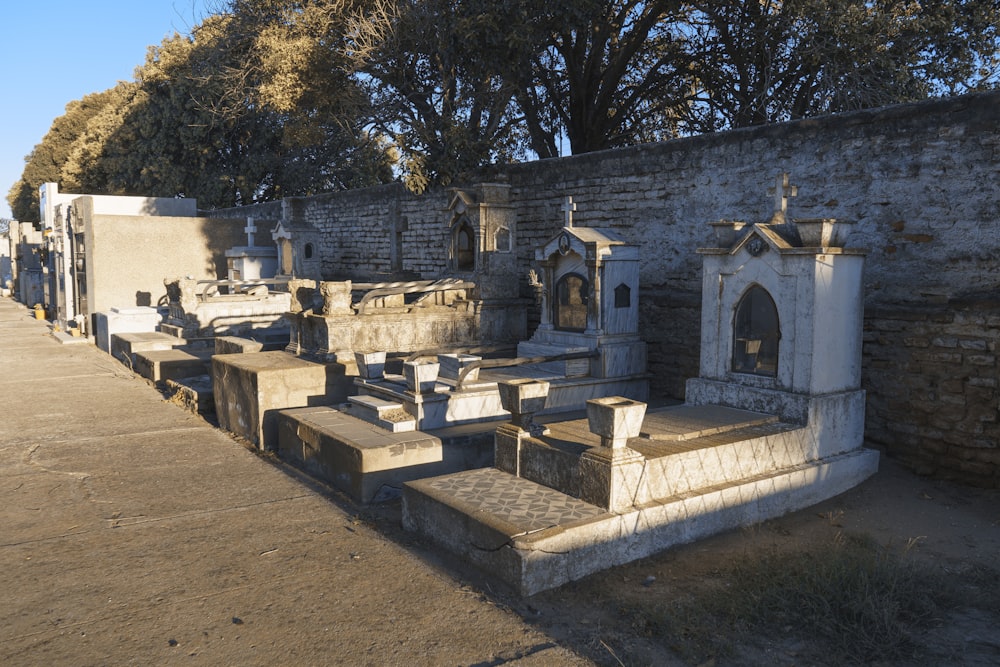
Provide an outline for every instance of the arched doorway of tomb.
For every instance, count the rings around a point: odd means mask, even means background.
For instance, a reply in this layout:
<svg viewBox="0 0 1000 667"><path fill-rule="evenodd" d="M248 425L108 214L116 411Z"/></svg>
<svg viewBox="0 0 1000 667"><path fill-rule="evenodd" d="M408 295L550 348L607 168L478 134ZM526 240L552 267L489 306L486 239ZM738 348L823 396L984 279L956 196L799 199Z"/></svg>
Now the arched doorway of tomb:
<svg viewBox="0 0 1000 667"><path fill-rule="evenodd" d="M733 342L732 371L776 378L778 365L778 348L781 335L777 308L773 299L766 289L755 283L749 287L737 303L733 320Z"/></svg>

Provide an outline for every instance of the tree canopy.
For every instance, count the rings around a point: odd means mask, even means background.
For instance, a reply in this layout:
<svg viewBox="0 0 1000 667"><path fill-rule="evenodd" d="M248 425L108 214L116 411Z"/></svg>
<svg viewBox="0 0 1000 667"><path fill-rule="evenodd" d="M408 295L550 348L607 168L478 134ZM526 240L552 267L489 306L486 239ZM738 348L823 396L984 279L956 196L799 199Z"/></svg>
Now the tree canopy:
<svg viewBox="0 0 1000 667"><path fill-rule="evenodd" d="M571 153L580 153L688 135L998 87L1000 80L1000 5L994 0L707 0L579 0L568 3L528 0L220 0L223 5L186 36L175 35L152 49L132 81L72 103L26 160L25 173L7 197L16 216L32 219L40 183L54 179L67 191L197 197L203 207L224 206L403 179L412 190L451 183L492 164Z"/></svg>

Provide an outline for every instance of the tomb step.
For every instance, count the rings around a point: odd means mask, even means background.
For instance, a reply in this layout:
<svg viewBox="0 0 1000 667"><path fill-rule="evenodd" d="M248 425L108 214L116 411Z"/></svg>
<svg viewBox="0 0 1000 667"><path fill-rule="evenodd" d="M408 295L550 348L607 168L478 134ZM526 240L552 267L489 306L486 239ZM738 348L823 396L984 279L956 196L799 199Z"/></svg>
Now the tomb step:
<svg viewBox="0 0 1000 667"><path fill-rule="evenodd" d="M190 352L178 349L154 350L135 353L133 370L137 374L155 383L162 382L167 380L204 375L208 373L211 356L211 351L201 350Z"/></svg>
<svg viewBox="0 0 1000 667"><path fill-rule="evenodd" d="M403 527L418 532L527 597L604 569L636 560L674 546L738 527L770 519L833 497L860 483L877 470L878 452L860 449L847 453L708 488L692 493L656 498L617 515L533 482L493 469L474 470L406 483L403 489Z"/></svg>
<svg viewBox="0 0 1000 667"><path fill-rule="evenodd" d="M406 412L400 403L388 401L374 396L366 395L348 396L351 413L356 417L394 433L416 431L416 421L413 416Z"/></svg>

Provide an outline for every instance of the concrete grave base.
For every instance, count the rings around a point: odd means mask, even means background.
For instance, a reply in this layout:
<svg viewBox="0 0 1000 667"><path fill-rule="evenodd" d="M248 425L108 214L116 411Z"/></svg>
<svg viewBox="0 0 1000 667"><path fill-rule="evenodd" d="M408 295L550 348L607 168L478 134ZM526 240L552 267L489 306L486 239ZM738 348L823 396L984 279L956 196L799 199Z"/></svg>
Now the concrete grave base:
<svg viewBox="0 0 1000 667"><path fill-rule="evenodd" d="M248 440L260 448L271 450L278 448L277 429L277 413L282 409L337 404L345 401L349 393L353 393L353 376L348 376L342 364L312 362L282 351L217 355L212 358L212 378L214 387L216 412L221 427Z"/></svg>
<svg viewBox="0 0 1000 667"><path fill-rule="evenodd" d="M171 393L171 400L193 413L202 414L214 412L214 398L211 378L208 374L197 376L166 380L167 387Z"/></svg>
<svg viewBox="0 0 1000 667"><path fill-rule="evenodd" d="M878 453L872 450L859 450L819 461L809 462L757 477L659 500L615 514L526 479L490 468L406 483L403 490L403 525L409 530L420 532L527 596L576 580L601 570L643 558L664 549L737 527L777 517L833 497L860 483L877 470Z"/></svg>
<svg viewBox="0 0 1000 667"><path fill-rule="evenodd" d="M640 423L621 431L622 441L592 432L596 416L588 403L588 418L553 422L536 435L507 423L496 429L496 467L408 482L403 489L403 520L405 528L419 532L502 579L523 595L530 595L607 568L641 558L668 547L742 525L748 525L800 509L845 491L877 471L878 454L852 443L836 454L816 455L812 428L781 422L773 415L716 405L678 405L646 412ZM607 403L619 412L639 403L615 397Z"/></svg>
<svg viewBox="0 0 1000 667"><path fill-rule="evenodd" d="M378 502L399 496L404 482L421 478L490 465L493 457L493 425L475 424L442 429L431 432L409 431L393 432L355 416L359 406L353 403L336 407L309 407L279 411L277 417L277 448L279 457L347 494L360 503Z"/></svg>
<svg viewBox="0 0 1000 667"><path fill-rule="evenodd" d="M135 368L135 354L142 352L170 350L185 345L186 340L159 332L132 332L111 334L109 353L116 359L131 368Z"/></svg>

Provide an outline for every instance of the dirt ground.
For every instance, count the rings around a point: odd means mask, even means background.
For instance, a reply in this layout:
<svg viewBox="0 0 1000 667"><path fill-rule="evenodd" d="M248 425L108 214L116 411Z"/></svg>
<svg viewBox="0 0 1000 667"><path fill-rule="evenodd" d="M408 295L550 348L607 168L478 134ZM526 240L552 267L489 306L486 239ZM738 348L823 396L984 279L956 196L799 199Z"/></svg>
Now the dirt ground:
<svg viewBox="0 0 1000 667"><path fill-rule="evenodd" d="M735 638L721 637L722 642L736 642L725 655L690 655L650 636L641 614L677 596L695 597L716 585L720 574L737 564L776 552L794 552L833 544L845 534L869 536L880 544L906 551L906 557L960 579L967 570L983 568L1000 575L1000 491L979 489L916 476L883 455L879 472L859 487L819 505L777 519L673 549L628 565L617 567L527 599L519 599L459 563L441 559L445 566L462 576L492 604L508 607L560 644L601 665L781 665L835 664L816 657L807 637L800 636L792 626L784 636L767 636L751 643ZM957 609L947 617L935 619L930 629L918 638L922 651L905 665L999 665L1000 657L1000 600L989 609ZM433 553L430 545L419 545L395 526L399 509L388 505L376 510L378 526L387 534Z"/></svg>

